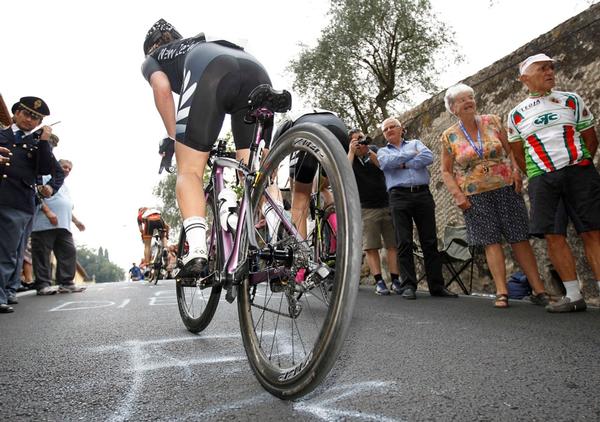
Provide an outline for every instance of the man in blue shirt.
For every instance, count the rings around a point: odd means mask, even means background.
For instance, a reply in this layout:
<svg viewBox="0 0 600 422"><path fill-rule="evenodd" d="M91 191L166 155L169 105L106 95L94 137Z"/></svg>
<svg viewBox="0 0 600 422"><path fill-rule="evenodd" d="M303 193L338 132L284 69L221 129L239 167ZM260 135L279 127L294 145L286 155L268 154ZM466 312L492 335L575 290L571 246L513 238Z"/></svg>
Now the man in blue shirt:
<svg viewBox="0 0 600 422"><path fill-rule="evenodd" d="M426 276L431 296L448 297L458 297L455 293L451 292L444 287L441 256L437 248L437 234L435 216L435 203L429 189L429 172L427 167L433 163L433 153L419 140L403 140L403 127L396 118L387 118L382 124L383 135L389 144L378 150L377 157L385 177L390 199L390 205L396 236L399 264L403 282L403 290L402 297L406 299L416 299L417 282L413 254L413 221L416 226L424 256Z"/></svg>

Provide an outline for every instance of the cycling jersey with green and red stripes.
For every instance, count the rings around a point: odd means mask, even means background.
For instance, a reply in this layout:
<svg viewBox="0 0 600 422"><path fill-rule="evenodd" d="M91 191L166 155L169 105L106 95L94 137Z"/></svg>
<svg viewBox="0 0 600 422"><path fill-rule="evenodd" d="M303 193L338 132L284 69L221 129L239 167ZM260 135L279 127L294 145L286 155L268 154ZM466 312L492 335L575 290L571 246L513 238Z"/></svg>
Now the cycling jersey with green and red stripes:
<svg viewBox="0 0 600 422"><path fill-rule="evenodd" d="M570 165L589 163L591 158L583 139L581 132L593 127L593 116L579 95L571 92L553 91L541 96L530 96L516 107L512 109L508 116L508 142L524 142L527 174L529 178L545 173L558 170Z"/></svg>

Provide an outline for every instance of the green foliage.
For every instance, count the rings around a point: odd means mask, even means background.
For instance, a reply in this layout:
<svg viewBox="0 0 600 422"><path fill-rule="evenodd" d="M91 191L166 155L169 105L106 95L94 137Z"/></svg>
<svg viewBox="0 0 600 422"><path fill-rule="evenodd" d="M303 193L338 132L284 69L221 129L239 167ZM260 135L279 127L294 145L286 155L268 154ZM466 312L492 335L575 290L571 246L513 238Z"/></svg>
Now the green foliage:
<svg viewBox="0 0 600 422"><path fill-rule="evenodd" d="M165 177L154 187L153 194L161 200L163 204L161 210L162 216L166 223L171 227L172 233L176 234L181 224L181 218L177 204L175 188L176 184L176 173L167 173L167 176Z"/></svg>
<svg viewBox="0 0 600 422"><path fill-rule="evenodd" d="M367 133L374 129L386 118L408 104L415 93L433 93L437 90L436 75L442 62L441 54L454 46L454 33L432 13L429 0L332 0L330 11L330 25L322 31L316 47L303 49L299 57L290 63L289 70L295 74L294 88L307 98L314 98L314 106L334 110L343 119ZM455 60L460 61L461 57L453 50Z"/></svg>
<svg viewBox="0 0 600 422"><path fill-rule="evenodd" d="M98 250L90 249L85 246L79 246L77 249L77 257L78 261L86 271L90 279L94 279L98 283L119 281L124 280L125 275L125 271L108 259L108 251L100 247Z"/></svg>

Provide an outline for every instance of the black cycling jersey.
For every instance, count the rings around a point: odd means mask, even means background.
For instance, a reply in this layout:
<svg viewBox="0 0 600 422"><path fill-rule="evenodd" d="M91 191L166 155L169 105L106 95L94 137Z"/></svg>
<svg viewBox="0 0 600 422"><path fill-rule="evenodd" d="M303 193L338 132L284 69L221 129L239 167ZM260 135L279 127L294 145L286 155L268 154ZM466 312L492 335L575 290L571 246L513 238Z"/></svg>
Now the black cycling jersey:
<svg viewBox="0 0 600 422"><path fill-rule="evenodd" d="M196 37L177 40L165 45L161 46L148 56L142 65L142 72L146 80L150 81L150 77L156 70L162 70L167 76L170 82L172 91L176 93L180 93L183 77L183 71L186 54L197 44L205 41L204 35L200 35Z"/></svg>
<svg viewBox="0 0 600 422"><path fill-rule="evenodd" d="M273 137L273 144L275 144L278 138L295 125L306 122L318 124L329 130L339 141L347 153L349 146L348 131L346 126L342 120L334 114L330 112L325 111L323 112L316 112L303 115L290 124L289 120L278 127ZM295 180L302 183L311 183L316 172L317 162L312 156L308 156L304 153L300 153L296 156L291 158L290 167L290 177Z"/></svg>
<svg viewBox="0 0 600 422"><path fill-rule="evenodd" d="M244 118L247 108L248 94L259 84L270 84L270 79L266 71L256 59L240 47L227 41L206 42L203 35L175 41L160 47L146 58L142 66L142 74L149 82L153 72L162 71L168 76L172 91L179 94L176 122L176 140L199 151L210 151L219 134L225 115L230 113L232 130L237 149L247 148L252 140L253 126L245 123ZM271 137L270 127L266 127L265 140Z"/></svg>

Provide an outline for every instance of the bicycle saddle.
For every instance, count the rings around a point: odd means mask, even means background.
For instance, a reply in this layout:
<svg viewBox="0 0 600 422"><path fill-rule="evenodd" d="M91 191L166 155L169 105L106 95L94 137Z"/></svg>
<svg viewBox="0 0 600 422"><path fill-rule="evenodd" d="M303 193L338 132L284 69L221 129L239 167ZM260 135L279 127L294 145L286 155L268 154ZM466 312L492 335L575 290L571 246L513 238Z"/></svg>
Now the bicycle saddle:
<svg viewBox="0 0 600 422"><path fill-rule="evenodd" d="M277 91L267 84L262 84L253 89L249 95L248 104L251 111L263 107L277 113L282 113L291 109L292 101L291 95L287 90Z"/></svg>

